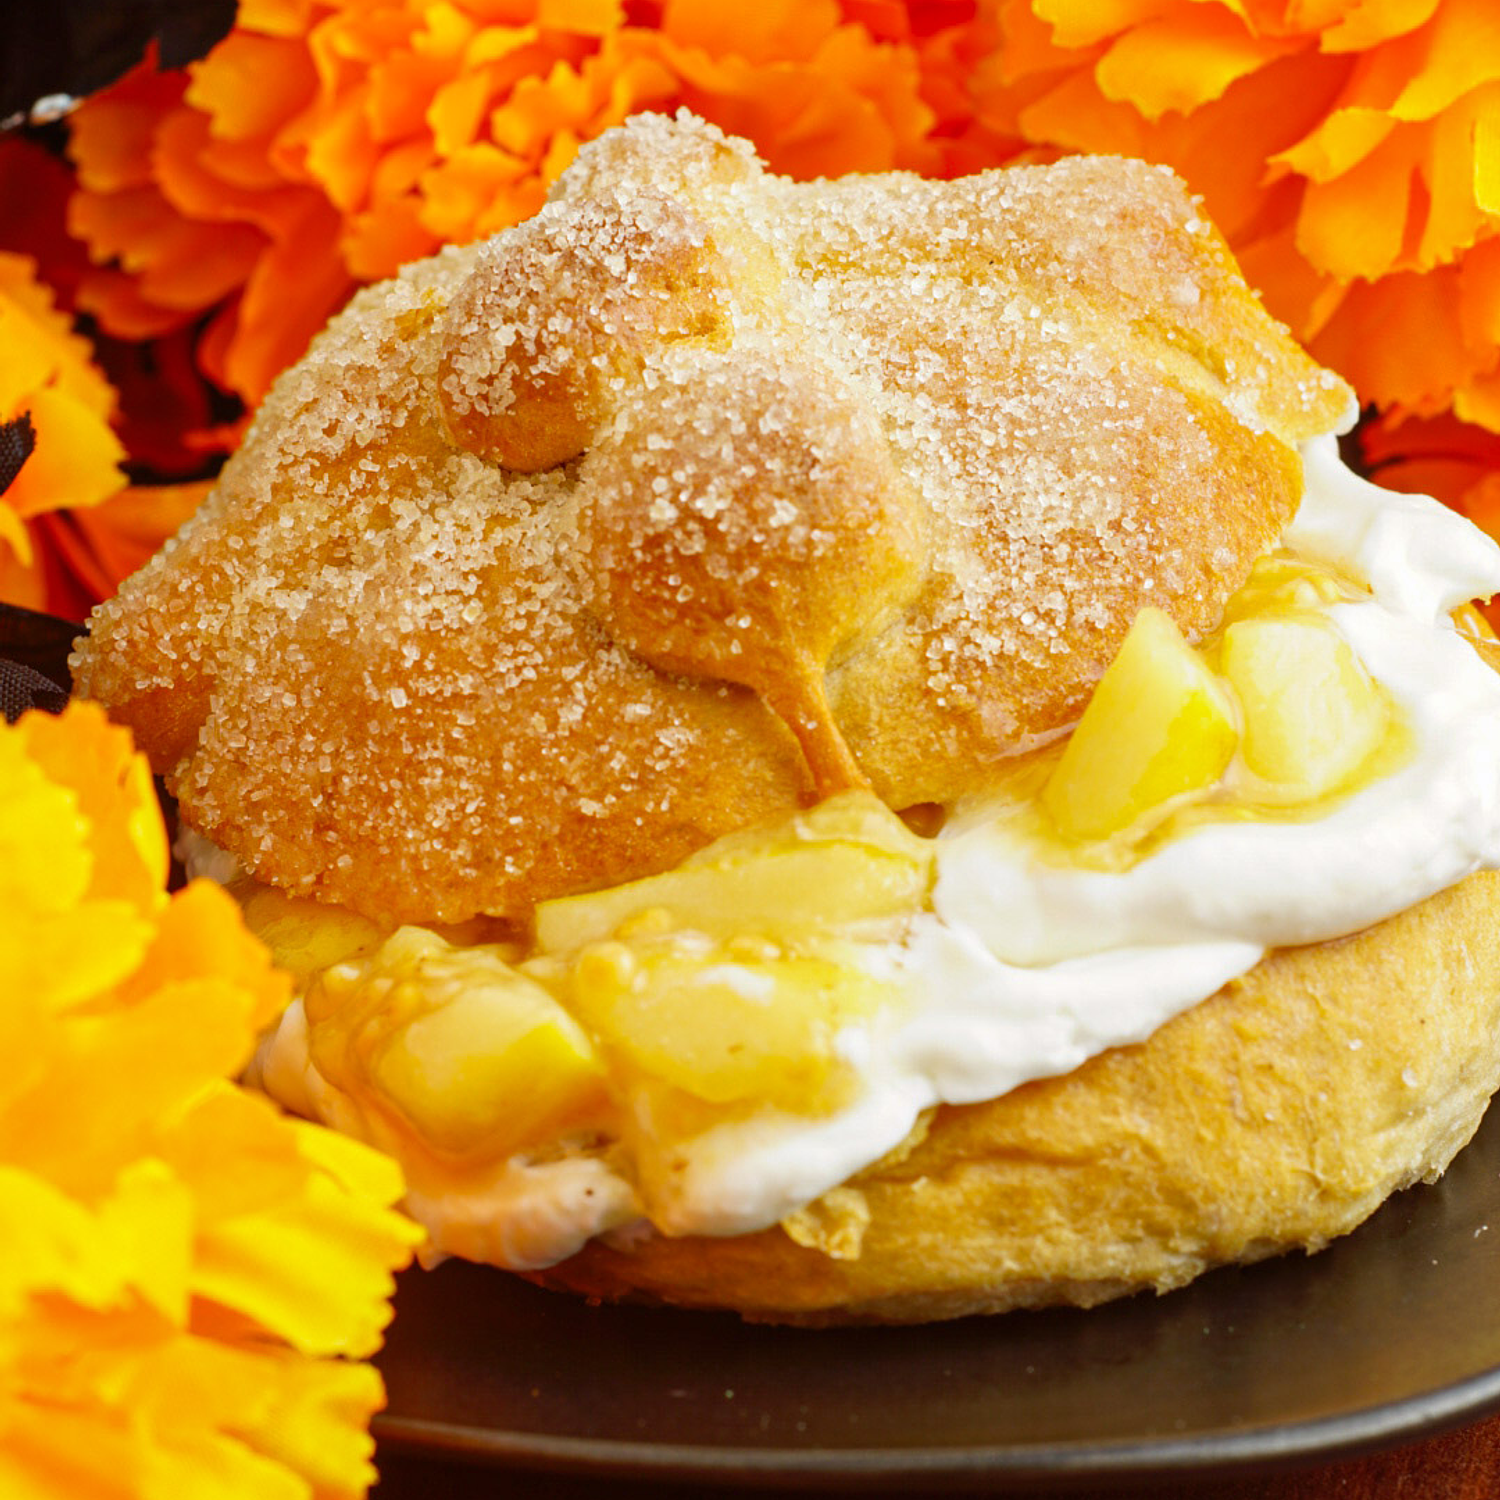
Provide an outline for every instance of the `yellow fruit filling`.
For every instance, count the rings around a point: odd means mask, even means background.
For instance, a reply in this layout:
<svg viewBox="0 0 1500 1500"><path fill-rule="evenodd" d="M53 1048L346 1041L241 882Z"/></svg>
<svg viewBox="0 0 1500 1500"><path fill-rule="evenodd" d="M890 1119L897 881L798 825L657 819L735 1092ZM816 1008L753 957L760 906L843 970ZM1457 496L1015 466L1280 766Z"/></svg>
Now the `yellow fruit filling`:
<svg viewBox="0 0 1500 1500"><path fill-rule="evenodd" d="M1149 607L1139 613L1116 657L1104 674L1041 792L1041 803L1065 839L1099 840L1133 827L1144 815L1157 813L1179 797L1205 790L1219 781L1234 754L1238 738L1232 704L1218 678L1163 611Z"/></svg>
<svg viewBox="0 0 1500 1500"><path fill-rule="evenodd" d="M1387 769L1399 751L1402 733L1394 707L1322 608L1361 597L1355 588L1325 570L1285 556L1260 559L1244 586L1229 601L1220 632L1195 649L1161 610L1142 610L1065 744L1029 772L1042 780L1032 832L1070 847L1069 858L1105 864L1125 862L1204 818L1302 816Z"/></svg>
<svg viewBox="0 0 1500 1500"><path fill-rule="evenodd" d="M330 1083L361 1102L374 1102L409 1125L423 1144L445 1154L502 1157L602 1123L610 1113L606 1074L594 1044L575 1019L543 987L514 968L491 946L456 948L433 932L408 926L398 930L365 961L338 963L314 980L304 998L311 1062Z"/></svg>
<svg viewBox="0 0 1500 1500"><path fill-rule="evenodd" d="M446 932L385 928L350 913L247 883L240 893L249 923L302 983L310 1059L323 1079L430 1151L450 1159L497 1160L592 1136L624 1141L649 1177L667 1146L765 1110L806 1117L830 1114L853 1102L863 1084L850 1039L901 1014L907 998L887 959L914 916L930 908L936 848L868 793L851 792L715 842L666 873L541 904L527 948L487 943L483 924ZM1020 764L1005 797L982 810L1024 828L1043 857L1090 865L1128 862L1204 817L1297 817L1388 767L1402 742L1398 714L1323 609L1361 593L1326 570L1276 555L1261 561L1228 606L1220 633L1195 647L1161 610L1142 610L1069 738Z"/></svg>
<svg viewBox="0 0 1500 1500"><path fill-rule="evenodd" d="M1348 645L1325 618L1288 616L1238 620L1224 632L1221 647L1222 670L1242 705L1243 725L1240 748L1246 768L1263 783L1259 795L1286 803L1309 802L1333 793L1353 780L1387 737L1393 709Z"/></svg>

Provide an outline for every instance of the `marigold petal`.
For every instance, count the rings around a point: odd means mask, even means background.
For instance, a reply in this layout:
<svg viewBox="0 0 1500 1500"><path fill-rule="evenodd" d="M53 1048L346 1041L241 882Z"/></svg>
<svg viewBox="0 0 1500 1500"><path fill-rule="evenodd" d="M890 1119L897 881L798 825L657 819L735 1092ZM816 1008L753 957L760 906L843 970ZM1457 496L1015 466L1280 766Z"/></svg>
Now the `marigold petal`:
<svg viewBox="0 0 1500 1500"><path fill-rule="evenodd" d="M57 1291L86 1306L106 1306L121 1296L122 1278L117 1267L96 1253L92 1216L81 1204L30 1172L0 1162L0 1235L4 1236L6 1255L0 1259L0 1315L9 1320L18 1316L26 1298L38 1291Z"/></svg>
<svg viewBox="0 0 1500 1500"><path fill-rule="evenodd" d="M1416 64L1390 110L1397 119L1409 121L1429 120L1446 110L1472 88L1500 77L1500 9L1489 0L1444 0L1419 38L1410 40Z"/></svg>
<svg viewBox="0 0 1500 1500"><path fill-rule="evenodd" d="M313 1170L286 1118L264 1097L221 1080L205 1087L186 1107L164 1122L151 1147L192 1190L201 1227L290 1201L302 1192ZM236 1161L239 1168L233 1175L222 1170L224 1161Z"/></svg>
<svg viewBox="0 0 1500 1500"><path fill-rule="evenodd" d="M5 330L6 366L16 366L0 377L9 393L24 394L46 383L63 392L101 419L109 418L117 404L114 390L93 362L93 352L87 340L74 331L71 318L57 307L52 289L38 279L38 266L28 257L0 252L0 306L9 316ZM7 411L7 403L0 398L0 412Z"/></svg>
<svg viewBox="0 0 1500 1500"><path fill-rule="evenodd" d="M24 738L13 729L0 730L0 804L5 808L0 823L0 913L11 913L21 923L33 915L66 912L80 901L88 887L92 865L88 847L89 828L74 790L51 781L27 751Z"/></svg>
<svg viewBox="0 0 1500 1500"><path fill-rule="evenodd" d="M624 7L620 0L537 0L536 13L538 25L546 29L575 32L581 35L602 37L622 23L624 19Z"/></svg>
<svg viewBox="0 0 1500 1500"><path fill-rule="evenodd" d="M306 158L308 170L324 190L335 207L345 211L363 205L369 180L379 159L379 150L368 129L365 94L361 91L341 97L321 122L319 130L310 143Z"/></svg>
<svg viewBox="0 0 1500 1500"><path fill-rule="evenodd" d="M1322 330L1339 306L1345 294L1345 283L1317 272L1295 249L1295 225L1290 221L1259 239L1239 246L1236 256L1248 282L1259 292L1272 315L1289 326L1300 342L1308 343Z"/></svg>
<svg viewBox="0 0 1500 1500"><path fill-rule="evenodd" d="M426 122L432 131L435 148L439 156L449 157L474 142L492 97L490 75L486 69L475 69L461 74L436 90L426 113Z"/></svg>
<svg viewBox="0 0 1500 1500"><path fill-rule="evenodd" d="M1388 275L1400 262L1405 245L1420 143L1404 131L1393 135L1350 171L1330 182L1310 184L1304 196L1297 227L1297 246L1314 267L1345 280L1372 280Z"/></svg>
<svg viewBox="0 0 1500 1500"><path fill-rule="evenodd" d="M1480 91L1475 101L1473 129L1474 168L1473 173L1473 196L1476 206L1487 214L1500 215L1500 90L1489 88Z"/></svg>
<svg viewBox="0 0 1500 1500"><path fill-rule="evenodd" d="M242 992L221 980L206 979L171 986L124 1009L100 1010L98 1000L85 1012L82 1002L96 998L84 992L65 1016L64 1044L57 1049L46 1077L27 1093L5 1100L0 1115L10 1159L87 1199L100 1196L125 1162L146 1152L161 1119L191 1102L207 1080L226 1075L244 1061L248 1051L242 1019L246 1007ZM95 930L117 950L122 943L96 911L69 932L75 947Z"/></svg>
<svg viewBox="0 0 1500 1500"><path fill-rule="evenodd" d="M326 1175L315 1174L297 1200L208 1225L200 1238L193 1274L197 1294L240 1311L303 1353L363 1357L377 1351L389 1317L394 1268L405 1264L422 1233L394 1211L355 1200Z"/></svg>
<svg viewBox="0 0 1500 1500"><path fill-rule="evenodd" d="M6 353L0 365L0 414L7 421L23 410L26 397L43 386L57 370L59 355L57 341L12 299L0 292L0 346Z"/></svg>
<svg viewBox="0 0 1500 1500"><path fill-rule="evenodd" d="M237 24L247 30L275 36L301 36L307 32L315 10L319 8L319 0L238 0L237 13Z"/></svg>
<svg viewBox="0 0 1500 1500"><path fill-rule="evenodd" d="M73 530L80 545L69 561L84 587L96 601L109 597L124 578L141 568L175 531L190 517L215 483L208 479L161 486L132 486L98 505L72 514Z"/></svg>
<svg viewBox="0 0 1500 1500"><path fill-rule="evenodd" d="M405 1191L401 1169L393 1159L337 1132L291 1118L290 1123L296 1135L298 1149L304 1159L328 1175L341 1189L360 1201L383 1206L395 1204ZM422 1232L409 1225L413 1232L412 1244L420 1240Z"/></svg>
<svg viewBox="0 0 1500 1500"><path fill-rule="evenodd" d="M20 595L19 583L12 570L27 570L32 567L35 555L27 525L0 498L0 600L25 605ZM10 550L10 556L6 556L6 549Z"/></svg>
<svg viewBox="0 0 1500 1500"><path fill-rule="evenodd" d="M1364 0L1351 6L1347 0L1342 0L1338 7L1344 13L1321 33L1320 46L1326 52L1357 52L1411 32L1424 25L1438 8L1442 0Z"/></svg>
<svg viewBox="0 0 1500 1500"><path fill-rule="evenodd" d="M1294 146L1272 157L1271 164L1285 167L1315 182L1326 182L1344 174L1381 144L1395 127L1395 122L1387 111L1359 107L1335 109Z"/></svg>
<svg viewBox="0 0 1500 1500"><path fill-rule="evenodd" d="M433 253L439 248L439 241L422 223L422 200L418 194L410 193L397 198L387 199L354 219L342 242L343 256L351 274L361 281L371 281L395 275L402 266Z"/></svg>
<svg viewBox="0 0 1500 1500"><path fill-rule="evenodd" d="M101 269L91 273L81 282L77 299L79 310L95 317L103 329L121 339L139 341L155 339L182 327L192 314L188 310L163 307L144 296L134 277L113 269Z"/></svg>
<svg viewBox="0 0 1500 1500"><path fill-rule="evenodd" d="M1036 0L1031 7L1037 17L1051 26L1053 42L1059 47L1071 49L1089 47L1136 26L1156 19L1174 7L1174 0Z"/></svg>
<svg viewBox="0 0 1500 1500"><path fill-rule="evenodd" d="M399 144L424 130L424 115L438 87L454 73L455 62L451 59L397 51L387 56L372 70L366 110L368 126L372 140L387 147Z"/></svg>
<svg viewBox="0 0 1500 1500"><path fill-rule="evenodd" d="M369 1419L385 1405L385 1388L378 1372L367 1364L312 1360L270 1349L259 1356L270 1366L261 1377L272 1399L260 1408L254 1420L240 1423L237 1429L261 1452L287 1466L310 1483L318 1500L357 1500L377 1477L370 1461L374 1446L368 1432Z"/></svg>
<svg viewBox="0 0 1500 1500"><path fill-rule="evenodd" d="M24 909L0 910L0 994L15 988L34 991L59 1008L76 1005L125 978L146 950L151 934L150 922L128 901L85 902L67 911L24 917Z"/></svg>
<svg viewBox="0 0 1500 1500"><path fill-rule="evenodd" d="M326 247L337 242L340 218L328 204L309 196L297 221L264 252L245 287L236 312L233 337L224 357L225 383L252 404L259 401L279 373L293 363L353 289L351 278L338 257L326 254Z"/></svg>
<svg viewBox="0 0 1500 1500"><path fill-rule="evenodd" d="M126 477L118 466L125 457L124 449L107 423L88 407L60 389L50 388L35 392L26 403L36 434L36 447L5 493L5 504L22 517L65 506L79 507L96 504L123 489Z"/></svg>
<svg viewBox="0 0 1500 1500"><path fill-rule="evenodd" d="M1253 36L1241 20L1227 12L1204 4L1187 17L1144 23L1124 35L1110 47L1095 69L1101 92L1109 99L1127 100L1152 122L1170 111L1190 112L1217 98L1237 79L1303 45L1301 38L1275 39Z"/></svg>
<svg viewBox="0 0 1500 1500"><path fill-rule="evenodd" d="M0 1491L10 1500L57 1500L61 1496L87 1496L89 1500L140 1500L140 1471L138 1446L122 1420L94 1409L77 1410L61 1408L47 1401L20 1400L12 1403L0 1449Z"/></svg>
<svg viewBox="0 0 1500 1500"><path fill-rule="evenodd" d="M1462 420L1494 430L1500 430L1500 374L1493 373L1473 375L1454 391L1452 405L1453 413ZM1494 525L1494 509L1489 509L1482 524L1500 539L1500 530Z"/></svg>
<svg viewBox="0 0 1500 1500"><path fill-rule="evenodd" d="M90 898L126 900L144 912L153 912L164 899L160 893L169 873L170 857L165 830L145 756L135 751L128 731L111 724L98 704L74 701L61 716L33 713L22 717L15 730L28 756L54 783L71 788L87 828L87 845L92 865L88 889Z"/></svg>
<svg viewBox="0 0 1500 1500"><path fill-rule="evenodd" d="M79 185L90 194L111 194L151 184L151 150L155 130L162 116L180 101L186 81L182 75L160 72L145 63L103 92L83 101L69 117L69 153L75 164Z"/></svg>
<svg viewBox="0 0 1500 1500"><path fill-rule="evenodd" d="M836 29L842 20L834 0L761 0L760 4L727 6L719 0L668 0L661 23L661 33L675 44L689 48L699 48L719 58L734 57L749 65L775 66L808 59L821 38Z"/></svg>
<svg viewBox="0 0 1500 1500"><path fill-rule="evenodd" d="M1103 97L1089 72L1070 76L1027 106L1020 114L1019 125L1029 139L1044 140L1069 150L1107 152L1136 156L1145 155L1146 131L1140 115L1130 105Z"/></svg>
<svg viewBox="0 0 1500 1500"><path fill-rule="evenodd" d="M185 101L203 113L215 138L246 141L268 137L314 99L318 77L301 38L272 36L241 28L234 29L201 60L189 66Z"/></svg>
<svg viewBox="0 0 1500 1500"><path fill-rule="evenodd" d="M196 1207L192 1195L164 1163L147 1158L131 1163L122 1171L111 1194L98 1207L97 1236L104 1253L122 1273L134 1293L175 1327L184 1327L187 1322Z"/></svg>
<svg viewBox="0 0 1500 1500"><path fill-rule="evenodd" d="M529 165L483 140L455 152L452 157L424 173L421 182L423 198L420 220L428 231L446 242L465 243L474 238L474 228L481 214L488 212L495 218L502 218L517 198L529 202L540 196L529 181ZM518 222L524 215L519 212L507 222Z"/></svg>
<svg viewBox="0 0 1500 1500"><path fill-rule="evenodd" d="M205 1012L203 1029L215 1018L232 1027L246 1053L256 1033L278 1017L291 997L291 979L273 967L266 948L245 928L236 902L221 888L208 880L196 880L173 896L160 915L152 946L119 994L122 1001L132 1003L179 985L201 982L220 985L233 1002L221 1018ZM224 1068L209 1073L228 1072L244 1060L243 1054Z"/></svg>
<svg viewBox="0 0 1500 1500"><path fill-rule="evenodd" d="M1483 236L1493 232L1493 218L1477 203L1475 191L1479 168L1477 160L1479 122L1476 114L1484 102L1475 94L1425 128L1422 175L1427 191L1427 202L1415 255L1407 261L1421 271L1451 262ZM1496 113L1500 115L1500 84L1481 92L1493 94Z"/></svg>
<svg viewBox="0 0 1500 1500"><path fill-rule="evenodd" d="M1366 401L1428 415L1447 403L1447 394L1474 372L1474 355L1466 348L1461 325L1459 286L1454 268L1441 268L1425 274L1403 273L1388 275L1375 284L1351 283L1340 306L1310 345L1313 355L1348 378Z"/></svg>

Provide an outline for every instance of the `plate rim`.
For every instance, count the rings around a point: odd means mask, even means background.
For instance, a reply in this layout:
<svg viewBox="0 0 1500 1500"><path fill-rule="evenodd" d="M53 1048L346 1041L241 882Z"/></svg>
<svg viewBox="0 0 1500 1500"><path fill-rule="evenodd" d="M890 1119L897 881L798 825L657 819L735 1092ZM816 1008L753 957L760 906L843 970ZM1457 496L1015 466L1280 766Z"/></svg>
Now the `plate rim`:
<svg viewBox="0 0 1500 1500"><path fill-rule="evenodd" d="M375 1415L371 1430L379 1445L392 1451L500 1466L623 1479L733 1483L739 1488L784 1488L791 1483L854 1491L913 1481L960 1489L982 1484L992 1492L1089 1484L1137 1485L1146 1480L1244 1476L1347 1458L1441 1434L1500 1410L1500 1364L1436 1390L1303 1421L1225 1428L1182 1437L1160 1436L1123 1440L917 1448L854 1446L836 1448L760 1447L584 1437L485 1428L427 1418Z"/></svg>

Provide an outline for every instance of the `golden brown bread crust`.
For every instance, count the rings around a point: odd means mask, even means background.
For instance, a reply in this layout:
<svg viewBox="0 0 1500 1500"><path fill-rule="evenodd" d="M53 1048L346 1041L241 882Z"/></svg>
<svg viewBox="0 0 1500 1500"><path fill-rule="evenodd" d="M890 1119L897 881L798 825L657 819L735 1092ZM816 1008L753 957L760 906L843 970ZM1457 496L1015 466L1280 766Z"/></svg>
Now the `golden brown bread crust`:
<svg viewBox="0 0 1500 1500"><path fill-rule="evenodd" d="M1473 1133L1500 1078L1500 931L1494 921L1500 875L1486 871L1358 935L1313 947L1283 950L1138 1045L1101 1054L1068 1076L1028 1084L993 1102L940 1109L911 1154L863 1174L821 1216L860 1253L844 1260L794 1241L780 1228L734 1239L649 1238L624 1251L598 1242L535 1280L596 1297L644 1296L689 1306L734 1308L752 1319L808 1323L905 1322L1060 1303L1089 1305L1127 1292L1177 1287L1210 1266L1321 1245L1363 1221L1392 1191L1437 1176ZM816 1213L797 1232L804 1242L818 1238Z"/></svg>
<svg viewBox="0 0 1500 1500"><path fill-rule="evenodd" d="M719 835L812 796L867 782L895 808L973 793L1015 749L1070 723L1142 603L1161 604L1195 637L1216 623L1225 599L1290 517L1301 492L1296 441L1340 425L1352 398L1266 317L1178 181L1141 163L1085 158L938 183L900 174L803 185L765 176L747 149L698 122L646 117L588 147L540 217L482 246L447 252L358 297L276 387L212 497L175 543L97 612L75 664L80 687L129 724L179 796L183 817L270 882L388 919L458 921L478 911L523 916L537 899L663 870Z"/></svg>

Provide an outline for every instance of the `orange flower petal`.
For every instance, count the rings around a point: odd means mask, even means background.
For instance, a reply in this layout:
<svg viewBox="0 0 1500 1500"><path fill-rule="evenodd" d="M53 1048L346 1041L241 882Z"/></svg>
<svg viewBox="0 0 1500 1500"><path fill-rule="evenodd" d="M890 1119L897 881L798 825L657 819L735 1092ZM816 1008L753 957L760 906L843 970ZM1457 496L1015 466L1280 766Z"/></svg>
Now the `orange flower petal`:
<svg viewBox="0 0 1500 1500"><path fill-rule="evenodd" d="M354 220L342 243L344 259L352 275L361 281L372 281L394 275L403 265L436 252L441 242L422 223L423 204L420 197L413 193L394 199L387 199Z"/></svg>
<svg viewBox="0 0 1500 1500"><path fill-rule="evenodd" d="M75 164L80 185L86 192L110 194L151 184L151 143L158 121L179 102L186 80L180 75L160 72L143 63L105 92L82 102L69 118L69 153Z"/></svg>
<svg viewBox="0 0 1500 1500"><path fill-rule="evenodd" d="M0 502L0 566L9 563L12 567L28 570L32 567L36 555L27 526L12 510ZM7 575L0 574L0 598L9 602L24 603L21 599L7 592ZM5 555L8 548L10 555Z"/></svg>
<svg viewBox="0 0 1500 1500"><path fill-rule="evenodd" d="M1417 64L1390 109L1397 119L1411 121L1429 120L1452 105L1472 88L1500 77L1500 10L1489 0L1444 0L1421 35Z"/></svg>
<svg viewBox="0 0 1500 1500"><path fill-rule="evenodd" d="M302 1191L312 1171L284 1117L268 1099L223 1081L205 1088L185 1109L163 1123L152 1139L152 1150L192 1192L200 1228L290 1201ZM233 1175L223 1172L224 1161L241 1162L243 1170Z"/></svg>
<svg viewBox="0 0 1500 1500"><path fill-rule="evenodd" d="M332 208L310 197L299 220L261 256L240 300L233 342L226 352L224 371L228 385L254 404L262 397L276 376L301 356L313 336L345 300L352 289L350 277L337 257L326 254L328 246L337 242L340 220Z"/></svg>
<svg viewBox="0 0 1500 1500"><path fill-rule="evenodd" d="M91 867L87 896L95 900L123 900L150 914L165 900L160 894L168 876L170 859L166 836L146 758L134 750L129 732L111 724L98 705L83 702L72 705L66 718L37 714L26 715L17 726L18 739L26 755L53 783L73 788L79 814L88 826L86 845Z"/></svg>
<svg viewBox="0 0 1500 1500"><path fill-rule="evenodd" d="M246 30L272 36L299 36L306 33L316 10L320 8L320 0L238 0L237 24Z"/></svg>
<svg viewBox="0 0 1500 1500"><path fill-rule="evenodd" d="M1315 182L1326 182L1344 174L1378 147L1395 127L1395 122L1386 111L1369 108L1353 107L1334 110L1294 146L1270 158L1273 164L1285 167Z"/></svg>
<svg viewBox="0 0 1500 1500"><path fill-rule="evenodd" d="M78 309L95 317L102 328L121 339L144 341L155 339L183 326L190 314L181 309L163 307L144 296L135 278L116 270L99 270L86 277L79 287Z"/></svg>
<svg viewBox="0 0 1500 1500"><path fill-rule="evenodd" d="M1139 157L1145 153L1146 128L1139 114L1127 104L1104 98L1089 72L1070 76L1022 110L1019 123L1026 137L1046 141L1075 151L1111 151Z"/></svg>
<svg viewBox="0 0 1500 1500"><path fill-rule="evenodd" d="M212 486L211 479L164 486L132 486L98 505L70 515L78 544L67 558L70 566L95 599L108 598L123 579L142 567L194 511Z"/></svg>
<svg viewBox="0 0 1500 1500"><path fill-rule="evenodd" d="M1365 401L1428 415L1442 407L1457 375L1462 382L1475 372L1474 356L1466 347L1461 325L1457 272L1450 267L1423 274L1401 273L1384 277L1376 284L1351 283L1338 309L1309 346L1314 356L1349 378Z"/></svg>
<svg viewBox="0 0 1500 1500"><path fill-rule="evenodd" d="M1297 230L1297 247L1315 267L1344 280L1373 279L1387 275L1399 264L1405 245L1413 188L1419 163L1420 139L1399 131L1352 169L1331 182L1310 184L1304 197Z"/></svg>
<svg viewBox="0 0 1500 1500"><path fill-rule="evenodd" d="M22 517L63 506L81 507L98 503L124 488L124 476L118 466L125 456L124 449L107 424L83 404L54 387L36 391L26 402L36 433L36 447L6 492L3 503Z"/></svg>
<svg viewBox="0 0 1500 1500"><path fill-rule="evenodd" d="M1090 47L1131 28L1156 19L1171 10L1178 9L1174 0L1037 0L1032 8L1037 17L1051 26L1054 45L1070 49Z"/></svg>
<svg viewBox="0 0 1500 1500"><path fill-rule="evenodd" d="M236 1044L247 1052L255 1033L275 1019L290 1000L290 978L273 968L265 948L244 927L235 901L210 881L197 880L175 894L160 915L154 944L118 995L124 1003L134 1003L181 986L210 981L223 984L234 999L223 1020L238 1039Z"/></svg>
<svg viewBox="0 0 1500 1500"><path fill-rule="evenodd" d="M186 102L202 112L216 138L249 142L268 136L313 100L317 86L316 71L301 38L272 36L235 28L203 59L188 68L189 80L184 97Z"/></svg>
<svg viewBox="0 0 1500 1500"><path fill-rule="evenodd" d="M768 67L806 60L820 39L835 29L842 19L833 0L761 0L760 4L727 6L716 0L667 0L660 31L674 43L685 48L699 48L722 59L731 56L747 64Z"/></svg>
<svg viewBox="0 0 1500 1500"><path fill-rule="evenodd" d="M1324 52L1358 52L1415 30L1426 23L1437 9L1442 0L1366 0L1362 3L1350 5L1347 0L1339 0L1326 30L1321 33L1320 44Z"/></svg>
<svg viewBox="0 0 1500 1500"><path fill-rule="evenodd" d="M1423 271L1452 262L1478 239L1492 232L1492 217L1477 200L1479 112L1487 106L1482 94L1490 95L1488 105L1500 124L1500 84L1474 94L1426 127L1421 177L1427 189L1428 201L1415 254L1408 262Z"/></svg>
<svg viewBox="0 0 1500 1500"><path fill-rule="evenodd" d="M377 1350L390 1313L386 1300L394 1288L392 1269L405 1263L424 1234L414 1225L365 1198L353 1198L323 1164L352 1159L385 1175L394 1199L401 1189L396 1165L366 1145L326 1130L292 1123L301 1144L316 1168L301 1195L283 1204L205 1226L194 1271L194 1285L201 1296L241 1309L304 1352L364 1356Z"/></svg>
<svg viewBox="0 0 1500 1500"><path fill-rule="evenodd" d="M492 95L490 73L484 69L475 69L459 75L436 90L426 114L426 122L432 130L435 148L439 156L449 157L475 141Z"/></svg>
<svg viewBox="0 0 1500 1500"><path fill-rule="evenodd" d="M1336 311L1344 295L1343 284L1319 273L1295 251L1295 226L1289 222L1271 234L1239 247L1236 256L1249 283L1259 292L1272 315L1288 325L1299 340L1305 343L1316 337Z"/></svg>
<svg viewBox="0 0 1500 1500"><path fill-rule="evenodd" d="M0 346L5 352L4 362L0 364L0 413L6 421L14 418L23 408L26 397L46 384L58 368L60 354L57 339L23 312L17 303L0 292Z"/></svg>
<svg viewBox="0 0 1500 1500"><path fill-rule="evenodd" d="M1139 25L1113 44L1096 67L1096 78L1106 98L1129 101L1149 120L1156 120L1169 111L1189 112L1220 96L1233 81L1302 46L1301 38L1277 40L1253 36L1239 19L1224 11L1201 4L1191 16Z"/></svg>
<svg viewBox="0 0 1500 1500"><path fill-rule="evenodd" d="M602 37L623 23L626 10L620 0L537 0L536 17L538 26L552 30L573 32L586 36Z"/></svg>

